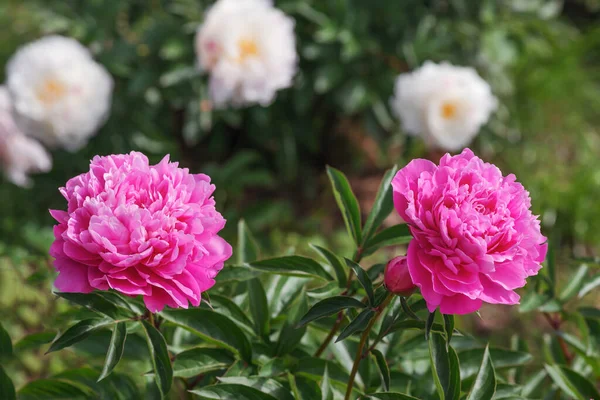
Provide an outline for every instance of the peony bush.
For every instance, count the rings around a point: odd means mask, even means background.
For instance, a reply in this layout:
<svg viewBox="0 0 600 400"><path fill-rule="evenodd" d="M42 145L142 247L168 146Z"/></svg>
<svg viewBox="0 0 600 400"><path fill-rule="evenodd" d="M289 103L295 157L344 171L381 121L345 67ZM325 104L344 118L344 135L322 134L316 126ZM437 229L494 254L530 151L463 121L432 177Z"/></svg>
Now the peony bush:
<svg viewBox="0 0 600 400"><path fill-rule="evenodd" d="M64 198L48 202L54 226L49 243L29 239L27 250L45 253L41 262L13 251L18 279L7 281L0 267L0 301L9 288L33 304L34 313L23 314L19 303L0 322L0 399L181 399L230 400L363 399L400 400L600 399L600 326L597 299L599 259L560 255L562 238L548 210L538 217L539 194L530 196L528 183L486 161L515 139L507 120L511 90L500 83L517 64L515 39L538 24L532 13L547 20L555 12L550 2L538 12L518 2L417 2L385 3L246 0L219 0L201 5L185 0L142 4L125 2L56 3L70 19L42 13L57 24L38 29L41 36L15 50L6 64L6 84L0 87L0 162L7 179L20 186L31 187L31 173L51 170L51 149L61 177L56 185L42 177L34 197L45 197L49 187ZM378 190L329 166L326 171L339 214L312 208L322 187L313 170L328 164L379 171L395 162L399 163L381 176ZM281 233L286 220L296 231L316 220L320 235L295 237ZM256 199L264 201L263 213L247 222L241 217ZM346 145L353 140L369 154L363 161ZM502 24L502 14L517 18L512 31ZM39 239L35 223L18 227ZM343 239L326 226L346 226ZM281 199L291 199L298 209L281 208ZM557 264L575 264L567 278ZM10 325L15 316L24 322L22 332ZM544 53L544 39L536 38L533 48ZM531 313L527 326L514 314ZM42 293L54 298L49 307Z"/></svg>

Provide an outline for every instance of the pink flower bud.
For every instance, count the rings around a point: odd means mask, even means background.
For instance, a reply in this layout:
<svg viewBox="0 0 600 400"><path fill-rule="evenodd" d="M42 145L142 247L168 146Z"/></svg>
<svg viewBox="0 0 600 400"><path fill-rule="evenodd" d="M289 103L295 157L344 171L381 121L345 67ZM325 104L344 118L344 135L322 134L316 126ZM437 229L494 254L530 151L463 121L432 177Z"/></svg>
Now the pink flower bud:
<svg viewBox="0 0 600 400"><path fill-rule="evenodd" d="M397 256L389 261L385 268L384 279L384 283L388 291L397 295L404 296L410 296L414 290L415 286L411 278L408 268L406 256Z"/></svg>

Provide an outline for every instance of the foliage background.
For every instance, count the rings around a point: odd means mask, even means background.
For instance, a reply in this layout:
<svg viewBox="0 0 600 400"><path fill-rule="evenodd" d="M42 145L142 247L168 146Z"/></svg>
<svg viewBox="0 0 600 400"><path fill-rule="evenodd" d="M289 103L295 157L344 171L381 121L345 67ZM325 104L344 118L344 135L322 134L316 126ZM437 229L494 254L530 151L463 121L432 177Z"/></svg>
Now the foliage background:
<svg viewBox="0 0 600 400"><path fill-rule="evenodd" d="M596 257L600 241L600 213L596 202L600 194L600 136L598 132L600 101L600 49L599 2L591 0L371 0L278 0L275 4L295 18L300 64L294 87L281 92L269 108L252 107L238 110L212 110L207 97L207 80L196 69L192 39L210 0L86 0L3 0L0 4L0 67L19 46L50 32L72 36L90 46L97 59L106 66L116 80L111 117L91 143L77 154L55 151L53 172L36 177L33 190L23 190L4 181L0 182L0 306L2 321L13 338L63 325L75 311L51 295L52 272L47 252L52 236L48 208L64 208L64 202L57 190L67 179L86 170L91 156L141 150L156 162L166 154L195 171L209 173L217 185L216 201L229 222L224 236L234 241L237 220L244 217L268 255L308 251L307 242L324 243L342 253L349 250L324 172L325 165L332 165L348 174L361 203L368 206L385 169L415 157L439 158L439 154L404 136L388 105L395 76L430 60L475 66L501 100L501 107L471 147L483 158L514 174L530 190L535 212L541 215L545 234L550 238L556 253L559 282L565 282L573 264L571 257ZM493 341L507 345L509 332L522 332L534 340L546 329L528 319L517 319L505 309L491 309L482 321L465 319L465 327L486 335L493 333ZM62 353L42 358L35 352L23 357L15 372L17 385L84 362L75 353Z"/></svg>

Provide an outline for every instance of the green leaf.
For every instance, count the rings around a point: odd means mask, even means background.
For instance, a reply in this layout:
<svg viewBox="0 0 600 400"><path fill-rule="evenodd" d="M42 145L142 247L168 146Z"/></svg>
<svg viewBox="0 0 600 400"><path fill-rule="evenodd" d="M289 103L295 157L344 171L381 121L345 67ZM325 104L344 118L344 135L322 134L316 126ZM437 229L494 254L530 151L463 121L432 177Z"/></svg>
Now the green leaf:
<svg viewBox="0 0 600 400"><path fill-rule="evenodd" d="M454 330L454 326L455 324L454 319L454 315L444 314L443 315L445 332L446 334L446 339L448 344L450 343Z"/></svg>
<svg viewBox="0 0 600 400"><path fill-rule="evenodd" d="M85 339L93 332L104 327L114 324L116 322L111 319L106 319L95 318L83 320L72 326L63 334L56 338L52 343L46 354L68 347Z"/></svg>
<svg viewBox="0 0 600 400"><path fill-rule="evenodd" d="M492 399L496 390L496 377L492 360L490 354L489 347L486 347L483 357L480 369L478 373L472 388L466 400L487 400Z"/></svg>
<svg viewBox="0 0 600 400"><path fill-rule="evenodd" d="M547 372L544 370L540 370L533 375L528 377L527 381L524 385L521 393L524 397L528 397L534 394L541 386L547 376Z"/></svg>
<svg viewBox="0 0 600 400"><path fill-rule="evenodd" d="M303 277L313 277L323 279L328 281L333 280L332 276L317 262L309 258L298 256L287 256L283 257L275 258L253 262L249 264L252 268L274 274L278 274L285 275Z"/></svg>
<svg viewBox="0 0 600 400"><path fill-rule="evenodd" d="M228 376L226 377L220 377L219 380L222 384L227 384L242 385L256 389L263 393L268 394L280 400L294 400L289 390L280 383L274 379L257 376Z"/></svg>
<svg viewBox="0 0 600 400"><path fill-rule="evenodd" d="M430 332L434 323L436 311L438 310L434 310L434 311L430 313L427 320L425 324L425 336L426 340L429 340L430 334ZM444 332L446 328L444 326Z"/></svg>
<svg viewBox="0 0 600 400"><path fill-rule="evenodd" d="M363 256L367 256L373 253L382 247L401 245L409 243L413 239L407 224L400 224L385 229L378 233L368 240L364 246Z"/></svg>
<svg viewBox="0 0 600 400"><path fill-rule="evenodd" d="M392 169L388 170L385 174L378 189L372 209L368 216L363 229L363 245L379 227L385 219L393 211L393 201L392 196L393 192L391 182L398 169L397 166L393 166Z"/></svg>
<svg viewBox="0 0 600 400"><path fill-rule="evenodd" d="M391 328L389 329L388 334L398 331L409 329L426 330L426 321L408 320L400 320L393 323ZM438 323L433 323L431 326L431 331L441 333L445 333L445 327Z"/></svg>
<svg viewBox="0 0 600 400"><path fill-rule="evenodd" d="M559 301L564 302L570 299L575 296L579 292L583 285L586 279L589 268L586 264L582 264L575 273L568 281L568 284L564 287L559 296Z"/></svg>
<svg viewBox="0 0 600 400"><path fill-rule="evenodd" d="M321 396L321 400L333 400L334 396L329 377L329 373L328 369L327 364L326 364L323 375L323 379L322 379L320 384Z"/></svg>
<svg viewBox="0 0 600 400"><path fill-rule="evenodd" d="M345 288L347 284L347 275L346 268L342 261L342 259L330 251L322 247L315 245L311 244L310 246L320 254L333 268L339 283L339 287Z"/></svg>
<svg viewBox="0 0 600 400"><path fill-rule="evenodd" d="M194 309L165 309L160 314L164 319L181 327L201 337L208 342L227 349L237 354L248 363L252 363L252 349L247 338L239 327L228 318L216 312L210 310L192 308Z"/></svg>
<svg viewBox="0 0 600 400"><path fill-rule="evenodd" d="M600 309L591 307L581 307L577 309L579 313L586 318L599 319L600 319Z"/></svg>
<svg viewBox="0 0 600 400"><path fill-rule="evenodd" d="M382 382L382 386L386 391L390 391L390 372L389 367L385 358L383 354L378 349L372 349L371 353L375 359L380 375Z"/></svg>
<svg viewBox="0 0 600 400"><path fill-rule="evenodd" d="M240 266L226 265L219 273L215 279L220 284L233 281L238 282L243 282L260 276L263 272L247 267L249 266Z"/></svg>
<svg viewBox="0 0 600 400"><path fill-rule="evenodd" d="M401 307L404 313L405 313L411 318L415 320L421 320L414 312L410 306L409 306L405 296L400 296L400 299Z"/></svg>
<svg viewBox="0 0 600 400"><path fill-rule="evenodd" d="M370 319L375 315L375 311L370 308L364 310L342 330L335 342L339 342L343 340L349 336L355 333L364 331L369 323Z"/></svg>
<svg viewBox="0 0 600 400"><path fill-rule="evenodd" d="M142 319L141 324L145 332L154 372L155 376L155 381L162 398L167 398L167 395L171 387L173 379L173 371L165 339L159 331L146 321Z"/></svg>
<svg viewBox="0 0 600 400"><path fill-rule="evenodd" d="M445 394L447 400L459 400L461 392L461 381L459 359L455 349L448 345L448 352L450 372L449 380L449 384Z"/></svg>
<svg viewBox="0 0 600 400"><path fill-rule="evenodd" d="M124 310L119 308L104 297L95 292L89 293L77 293L55 292L56 295L76 304L87 308L101 315L116 319L133 316L133 313L125 313Z"/></svg>
<svg viewBox="0 0 600 400"><path fill-rule="evenodd" d="M254 330L258 336L267 337L269 332L269 308L265 291L259 279L255 278L247 282L248 287L250 311L254 324Z"/></svg>
<svg viewBox="0 0 600 400"><path fill-rule="evenodd" d="M252 332L253 323L247 316L245 312L234 302L227 297L216 294L210 294L210 307L207 305L203 305L206 307L233 320L243 327L243 328Z"/></svg>
<svg viewBox="0 0 600 400"><path fill-rule="evenodd" d="M7 331L3 327L0 322L0 360L7 359L11 357L13 353L12 341Z"/></svg>
<svg viewBox="0 0 600 400"><path fill-rule="evenodd" d="M302 290L297 297L297 299L291 306L288 313L287 318L280 332L275 348L275 354L278 356L292 352L300 342L306 332L306 327L298 327L298 321L302 315L305 315L308 308L307 296L305 294Z"/></svg>
<svg viewBox="0 0 600 400"><path fill-rule="evenodd" d="M579 400L600 399L600 394L592 382L577 372L564 366L556 365L545 365L546 370L555 384L569 396L575 399Z"/></svg>
<svg viewBox="0 0 600 400"><path fill-rule="evenodd" d="M237 255L237 263L240 265L250 262L254 261L258 259L259 251L257 243L250 231L247 225L242 218L238 223L238 232Z"/></svg>
<svg viewBox="0 0 600 400"><path fill-rule="evenodd" d="M68 400L89 399L95 397L93 390L86 386L77 382L73 382L65 379L39 379L30 382L19 390L18 395L19 400Z"/></svg>
<svg viewBox="0 0 600 400"><path fill-rule="evenodd" d="M16 400L16 395L14 386L11 380L8 376L4 370L0 364L0 399L5 400Z"/></svg>
<svg viewBox="0 0 600 400"><path fill-rule="evenodd" d="M302 317L298 323L298 327L304 326L310 322L320 318L332 315L348 308L363 308L367 305L351 297L345 296L335 296L320 301L311 307L309 311Z"/></svg>
<svg viewBox="0 0 600 400"><path fill-rule="evenodd" d="M337 169L327 166L327 173L332 185L334 196L342 214L348 233L349 233L358 247L362 239L361 226L361 215L358 202L345 175Z"/></svg>
<svg viewBox="0 0 600 400"><path fill-rule="evenodd" d="M488 350L494 362L494 366L495 370L500 370L520 366L530 362L533 360L533 356L529 353L498 348L489 348ZM461 351L458 354L460 360L461 376L463 380L473 376L479 371L486 349L478 348Z"/></svg>
<svg viewBox="0 0 600 400"><path fill-rule="evenodd" d="M372 281L366 272L355 262L349 259L345 258L345 261L348 266L353 269L356 275L359 282L366 292L369 300L369 304L374 305L375 300Z"/></svg>
<svg viewBox="0 0 600 400"><path fill-rule="evenodd" d="M41 346L50 343L56 337L56 333L52 332L38 332L26 336L17 342L14 346L14 352L21 352L33 349L37 349Z"/></svg>
<svg viewBox="0 0 600 400"><path fill-rule="evenodd" d="M238 384L219 384L205 387L197 390L192 390L189 392L194 394L203 400L278 400L278 399L268 394L262 392L252 387Z"/></svg>
<svg viewBox="0 0 600 400"><path fill-rule="evenodd" d="M430 337L428 342L429 346L429 351L431 363L431 367L433 378L440 400L446 400L446 393L449 387L450 381L450 363L446 346L446 341L442 335L434 333Z"/></svg>
<svg viewBox="0 0 600 400"><path fill-rule="evenodd" d="M189 350L179 353L175 359L173 365L173 373L174 377L188 378L214 371L226 369L235 361L232 355L227 350L212 348L194 348Z"/></svg>
<svg viewBox="0 0 600 400"><path fill-rule="evenodd" d="M119 322L114 326L112 335L104 365L98 381L102 380L108 376L116 366L120 360L124 352L126 338L127 336L127 328L125 322Z"/></svg>
<svg viewBox="0 0 600 400"><path fill-rule="evenodd" d="M369 397L374 399L385 400L418 400L420 399L405 394L392 392L383 392L379 393L375 393L369 394Z"/></svg>
<svg viewBox="0 0 600 400"><path fill-rule="evenodd" d="M578 294L578 298L582 298L588 294L594 289L600 286L600 274L599 274L594 277L588 282L583 285Z"/></svg>

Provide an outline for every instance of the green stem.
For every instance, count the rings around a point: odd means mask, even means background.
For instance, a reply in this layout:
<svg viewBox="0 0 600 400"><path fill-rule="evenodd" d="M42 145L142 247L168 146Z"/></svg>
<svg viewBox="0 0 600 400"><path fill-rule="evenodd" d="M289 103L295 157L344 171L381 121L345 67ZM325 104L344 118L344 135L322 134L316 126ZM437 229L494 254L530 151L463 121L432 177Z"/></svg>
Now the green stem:
<svg viewBox="0 0 600 400"><path fill-rule="evenodd" d="M394 297L394 295L390 293L384 301L378 308L376 314L372 318L363 333L361 337L354 362L349 379L347 386L347 390L344 399L349 400L351 395L354 383L359 366L361 361L364 357L363 351L370 332L372 328Z"/></svg>
<svg viewBox="0 0 600 400"><path fill-rule="evenodd" d="M154 318L154 314L150 312L149 311L148 320L149 318L149 323L154 327L156 327Z"/></svg>

